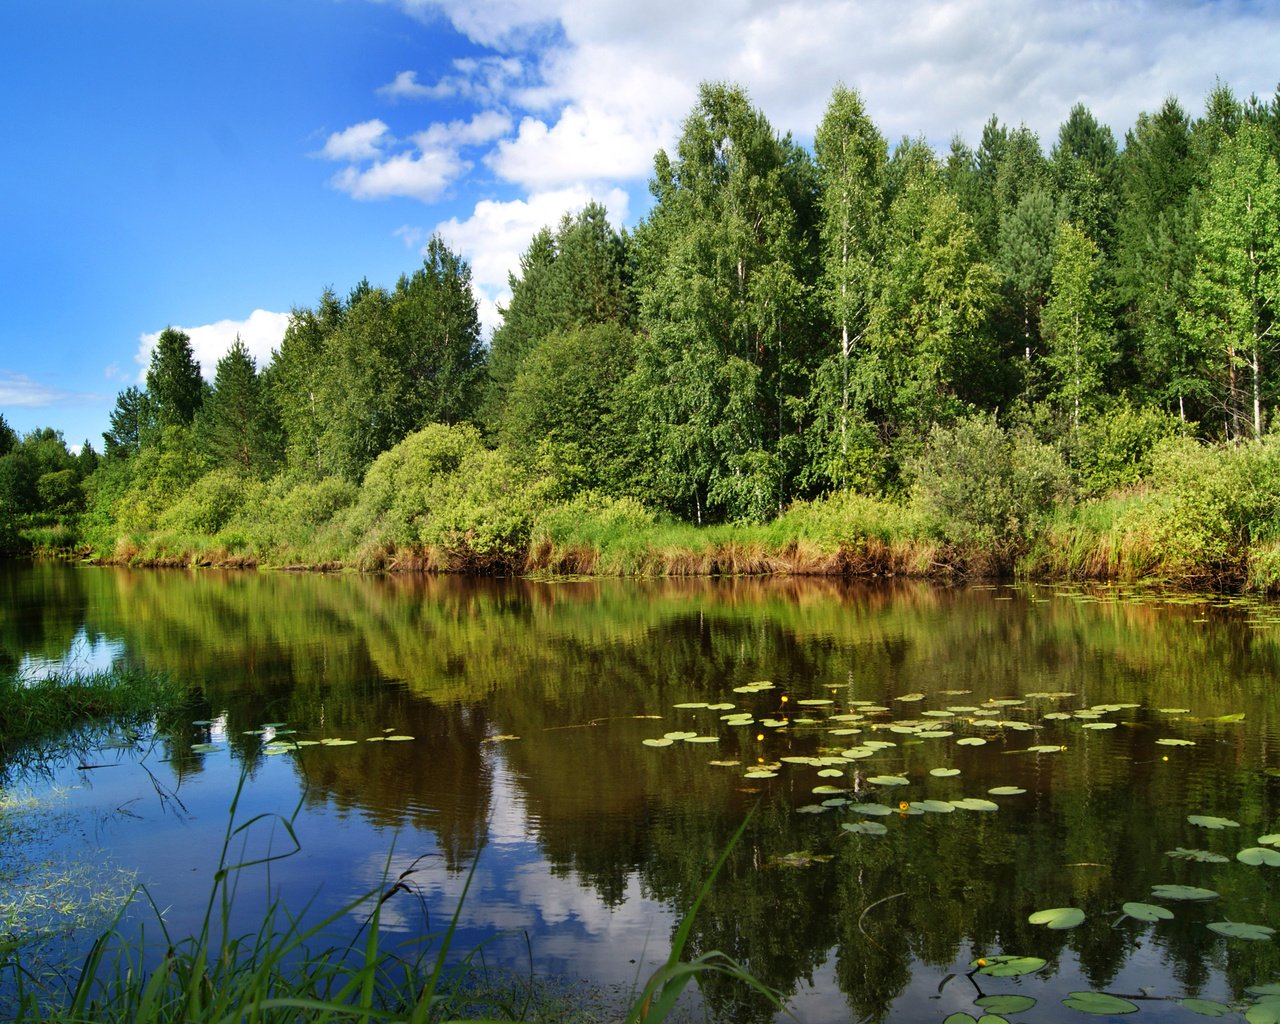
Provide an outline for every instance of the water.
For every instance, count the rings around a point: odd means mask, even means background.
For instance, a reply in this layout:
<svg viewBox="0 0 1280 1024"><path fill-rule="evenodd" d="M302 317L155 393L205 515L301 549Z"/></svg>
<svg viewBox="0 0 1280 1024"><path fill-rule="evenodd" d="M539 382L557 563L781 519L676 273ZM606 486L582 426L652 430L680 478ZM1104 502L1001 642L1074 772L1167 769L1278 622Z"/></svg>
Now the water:
<svg viewBox="0 0 1280 1024"><path fill-rule="evenodd" d="M27 785L56 816L38 838L43 854L145 883L174 934L199 924L227 829L230 802L244 775L238 819L294 813L298 852L244 873L236 910L246 931L272 897L320 916L408 871L415 898L389 900L385 928L407 937L447 920L474 865L462 919L462 947L490 940L489 957L562 978L593 992L624 992L665 959L674 928L747 813L748 829L696 919L690 953L723 950L783 993L800 1021L939 1020L958 1010L980 1016L982 994L1022 994L1037 1001L1018 1021L1079 1019L1060 1000L1085 989L1131 997L1143 1020L1189 1019L1178 998L1245 999L1245 987L1280 980L1276 943L1220 937L1206 924L1228 920L1278 927L1276 869L1239 863L1234 855L1280 827L1279 609L1250 601L1041 586L954 589L799 580L561 582L85 569L42 565L0 568L0 659L15 669L113 659L171 673L198 692L189 722L142 742L75 754ZM717 1020L770 1020L769 1010L713 978L704 997ZM1023 978L970 977L972 959L1002 953L1045 958L1047 967ZM285 828L266 817L231 845L247 860L292 848ZM1029 924L1034 910L1079 906L1086 922L1065 932ZM1169 882L1211 888L1220 897L1203 903L1161 901L1151 887ZM988 799L999 809L899 813L900 803ZM1159 903L1176 916L1153 924L1120 918L1124 901ZM266 742L279 739L359 741L270 755ZM715 743L643 744L677 730L718 737ZM1221 853L1225 864L1170 858L1177 847ZM828 800L885 804L890 815L862 815ZM1188 815L1221 816L1239 827L1198 828ZM844 824L882 823L884 835L849 834ZM733 710L753 713L750 726L720 720ZM734 703L731 709L675 708L686 702ZM909 780L898 788L869 781L889 774ZM821 766L782 758L839 757Z"/></svg>

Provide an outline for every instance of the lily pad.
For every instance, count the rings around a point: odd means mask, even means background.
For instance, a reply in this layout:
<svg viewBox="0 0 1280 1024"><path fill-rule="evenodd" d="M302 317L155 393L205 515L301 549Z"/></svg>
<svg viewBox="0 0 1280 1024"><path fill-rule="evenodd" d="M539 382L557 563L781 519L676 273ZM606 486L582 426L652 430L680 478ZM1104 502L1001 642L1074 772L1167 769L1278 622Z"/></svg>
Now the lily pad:
<svg viewBox="0 0 1280 1024"><path fill-rule="evenodd" d="M1173 850L1166 851L1166 855L1177 859L1202 863L1227 863L1229 858L1215 852L1204 850L1178 847Z"/></svg>
<svg viewBox="0 0 1280 1024"><path fill-rule="evenodd" d="M204 753L212 753L217 752L223 749L221 745L214 743L199 743L192 745L190 749L195 752Z"/></svg>
<svg viewBox="0 0 1280 1024"><path fill-rule="evenodd" d="M776 778L778 773L773 771L761 769L745 772L743 777L749 779L765 779Z"/></svg>
<svg viewBox="0 0 1280 1024"><path fill-rule="evenodd" d="M1196 741L1178 738L1160 738L1155 741L1157 745L1172 746L1194 746Z"/></svg>
<svg viewBox="0 0 1280 1024"><path fill-rule="evenodd" d="M965 737L957 740L957 745L964 746L981 746L987 743L986 739L979 737Z"/></svg>
<svg viewBox="0 0 1280 1024"><path fill-rule="evenodd" d="M852 834L878 836L886 834L888 830L884 824L874 821L864 821L866 822L846 823L841 826L843 830Z"/></svg>
<svg viewBox="0 0 1280 1024"><path fill-rule="evenodd" d="M968 797L956 800L950 801L952 805L960 809L983 812L993 812L999 810L999 805L992 801L981 798Z"/></svg>
<svg viewBox="0 0 1280 1024"><path fill-rule="evenodd" d="M1187 820L1190 824L1209 829L1216 830L1239 827L1239 823L1233 820L1209 815L1188 815Z"/></svg>
<svg viewBox="0 0 1280 1024"><path fill-rule="evenodd" d="M934 777L941 778L953 777L961 774L960 770L955 768L941 768L935 768L930 770L929 774Z"/></svg>
<svg viewBox="0 0 1280 1024"><path fill-rule="evenodd" d="M988 790L989 795L1005 796L1020 795L1024 794L1028 791L1018 786L999 786Z"/></svg>
<svg viewBox="0 0 1280 1024"><path fill-rule="evenodd" d="M1175 884L1160 884L1152 887L1152 892L1156 897L1168 900L1185 901L1205 901L1218 898L1219 893L1211 889Z"/></svg>
<svg viewBox="0 0 1280 1024"><path fill-rule="evenodd" d="M842 777L844 773L837 769L823 769L817 772L819 777L830 778L835 778Z"/></svg>
<svg viewBox="0 0 1280 1024"><path fill-rule="evenodd" d="M993 977L1016 977L1031 974L1041 970L1047 965L1047 960L1036 957L1009 955L996 955L971 961L970 966L978 969L978 973Z"/></svg>
<svg viewBox="0 0 1280 1024"><path fill-rule="evenodd" d="M893 809L887 806L876 803L859 803L850 806L850 810L860 814L872 816L885 816L893 813Z"/></svg>
<svg viewBox="0 0 1280 1024"><path fill-rule="evenodd" d="M1173 913L1166 908L1160 906L1139 902L1125 902L1122 907L1124 914L1136 920L1147 922L1155 922L1161 920L1168 920L1174 917Z"/></svg>
<svg viewBox="0 0 1280 1024"><path fill-rule="evenodd" d="M1000 994L983 996L974 1000L976 1005L993 1013L1003 1015L1023 1012L1036 1005L1037 1000L1033 997L1017 994Z"/></svg>
<svg viewBox="0 0 1280 1024"><path fill-rule="evenodd" d="M685 738L684 742L701 744L714 743L719 742L719 737L712 735L693 735ZM389 740L395 737L388 737Z"/></svg>
<svg viewBox="0 0 1280 1024"><path fill-rule="evenodd" d="M662 738L647 738L642 741L643 745L654 747L663 747L672 745L675 742L669 738L664 737Z"/></svg>
<svg viewBox="0 0 1280 1024"><path fill-rule="evenodd" d="M1246 1009L1244 1016L1247 1024L1280 1024L1280 1000L1266 999Z"/></svg>
<svg viewBox="0 0 1280 1024"><path fill-rule="evenodd" d="M909 779L900 776L884 775L869 777L867 781L872 784L880 786L903 786L909 784Z"/></svg>
<svg viewBox="0 0 1280 1024"><path fill-rule="evenodd" d="M902 702L916 702L924 699L926 694L919 692L915 692L893 698L894 700Z"/></svg>
<svg viewBox="0 0 1280 1024"><path fill-rule="evenodd" d="M1275 933L1275 929L1264 925L1225 921L1208 923L1207 927L1219 934L1229 937L1256 941L1270 939Z"/></svg>
<svg viewBox="0 0 1280 1024"><path fill-rule="evenodd" d="M1092 992L1074 992L1062 1001L1065 1006L1086 1013L1100 1016L1125 1014L1137 1012L1138 1006L1128 1000L1102 993Z"/></svg>
<svg viewBox="0 0 1280 1024"><path fill-rule="evenodd" d="M820 804L810 804L801 806L796 808L796 813L807 814L820 814L826 812L831 809Z"/></svg>
<svg viewBox="0 0 1280 1024"><path fill-rule="evenodd" d="M914 808L924 812L935 813L953 813L955 809L951 803L946 801L932 800L922 800L909 802L909 808Z"/></svg>
<svg viewBox="0 0 1280 1024"><path fill-rule="evenodd" d="M1233 1012L1230 1006L1217 1001L1195 998L1184 998L1178 1001L1182 1007L1195 1013L1208 1017L1219 1018Z"/></svg>
<svg viewBox="0 0 1280 1024"><path fill-rule="evenodd" d="M664 734L664 738L671 740L686 740L695 737L698 733L687 731L673 731Z"/></svg>
<svg viewBox="0 0 1280 1024"><path fill-rule="evenodd" d="M1280 833L1260 836L1256 839L1259 844L1271 846L1280 846Z"/></svg>
<svg viewBox="0 0 1280 1024"><path fill-rule="evenodd" d="M1082 729L1096 730L1100 731L1113 729L1117 727L1117 723L1104 721L1102 722L1090 722L1083 725Z"/></svg>
<svg viewBox="0 0 1280 1024"><path fill-rule="evenodd" d="M708 702L684 702L673 705L674 708L681 709L704 709L709 707Z"/></svg>
<svg viewBox="0 0 1280 1024"><path fill-rule="evenodd" d="M1042 744L1027 748L1027 752L1039 754L1045 754L1061 752L1066 749L1063 745Z"/></svg>
<svg viewBox="0 0 1280 1024"><path fill-rule="evenodd" d="M1236 858L1240 862L1254 866L1264 865L1272 867L1280 866L1280 850L1258 847L1243 849L1237 853Z"/></svg>
<svg viewBox="0 0 1280 1024"><path fill-rule="evenodd" d="M319 742L323 745L330 747L334 747L354 745L358 742L356 740L336 738L324 738Z"/></svg>
<svg viewBox="0 0 1280 1024"><path fill-rule="evenodd" d="M1066 930L1076 927L1085 921L1085 913L1077 907L1063 907L1038 911L1031 914L1028 918L1028 923L1042 925L1052 930Z"/></svg>
<svg viewBox="0 0 1280 1024"><path fill-rule="evenodd" d="M411 741L416 738L410 735L397 734L384 737L387 742L402 742Z"/></svg>

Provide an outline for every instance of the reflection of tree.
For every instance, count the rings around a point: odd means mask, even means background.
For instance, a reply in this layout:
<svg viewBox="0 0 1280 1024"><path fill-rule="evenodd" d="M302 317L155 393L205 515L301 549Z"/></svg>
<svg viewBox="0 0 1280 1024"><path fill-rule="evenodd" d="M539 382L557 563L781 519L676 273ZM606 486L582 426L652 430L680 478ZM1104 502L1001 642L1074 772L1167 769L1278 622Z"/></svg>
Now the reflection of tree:
<svg viewBox="0 0 1280 1024"><path fill-rule="evenodd" d="M87 597L82 586L84 574L71 572L61 565L42 563L26 566L0 560L0 644L0 671L9 672L15 670L25 655L56 661L65 655L86 618Z"/></svg>
<svg viewBox="0 0 1280 1024"><path fill-rule="evenodd" d="M1109 591L1032 604L1048 590L946 590L913 585L870 588L832 580L542 583L427 577L381 578L70 570L50 565L0 577L26 625L4 618L3 651L54 650L81 627L125 641L129 661L185 677L201 690L209 719L226 713L230 743L247 765L261 761L260 740L242 732L282 720L306 735L364 739L390 728L416 736L414 743L307 749L301 760L314 798L387 827L430 829L455 868L474 852L485 834L501 773L551 865L617 905L636 877L648 892L683 912L749 807L761 805L696 922L692 952L722 949L780 990L791 992L834 952L837 976L857 1019L887 1017L916 964L946 972L971 954L1007 951L1055 960L1070 950L1093 986L1108 987L1140 941L1156 948L1187 992L1199 991L1219 969L1237 989L1280 972L1275 943L1230 943L1203 928L1208 920L1272 921L1276 882L1267 868L1187 863L1164 856L1175 845L1233 852L1277 825L1277 780L1261 774L1277 724L1272 682L1280 667L1280 644L1239 608L1130 601ZM1034 698L1007 713L1038 724L1035 732L982 731L989 744L975 749L937 740L901 743L856 767L861 774L904 773L913 780L909 798L975 796L998 784L1025 787L998 811L889 819L884 837L844 836L835 814L797 815L819 778L796 765L758 785L708 761L817 753L829 741L818 730L727 729L713 712L676 710L679 702L727 700L762 715L780 712L782 694L884 702L901 718L920 709L1037 692L1071 692L1059 702ZM1152 885L1168 881L1208 886L1222 893L1218 906L1175 906L1176 919L1153 927L1115 920L1124 901L1148 899ZM1104 734L1042 719L1045 710L1129 701L1142 706L1108 716L1127 724ZM1081 906L1089 918L1074 932L1051 932L1027 923L1029 912L1051 906ZM706 998L724 1020L759 1019L732 986L712 977ZM718 746L644 747L641 739L684 728L721 733ZM1209 834L1185 824L1188 813L1221 813L1243 823L1236 835ZM806 848L835 859L803 868L767 867L773 857ZM172 742L177 770L197 770L201 758L185 749L197 730ZM1204 723L1158 711L1179 706L1205 718L1243 711L1244 723ZM1050 756L1018 753L1031 744L1062 741L1068 749ZM929 780L927 770L945 761L961 769L958 779ZM732 686L770 678L777 690L735 695ZM1199 746L1174 749L1155 744L1162 735L1194 737ZM892 699L913 689L930 694L914 711ZM975 730L960 714L956 735Z"/></svg>

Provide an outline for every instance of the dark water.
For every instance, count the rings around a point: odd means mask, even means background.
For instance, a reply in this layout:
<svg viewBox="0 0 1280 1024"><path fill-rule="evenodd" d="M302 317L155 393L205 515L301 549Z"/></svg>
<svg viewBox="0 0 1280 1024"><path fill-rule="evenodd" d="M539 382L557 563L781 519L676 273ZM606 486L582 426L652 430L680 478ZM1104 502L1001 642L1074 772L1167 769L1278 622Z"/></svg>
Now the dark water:
<svg viewBox="0 0 1280 1024"><path fill-rule="evenodd" d="M415 898L388 901L384 926L408 934L447 919L474 863L476 871L462 912L463 946L498 935L488 953L596 989L625 989L665 958L673 929L734 832L751 811L746 833L696 920L689 955L720 949L783 992L801 1021L940 1020L956 1010L980 1016L979 995L1017 993L1037 1000L1017 1021L1082 1019L1060 1000L1085 989L1131 997L1142 1020L1194 1020L1177 999L1247 1000L1246 987L1280 980L1276 942L1221 937L1206 925L1227 920L1280 927L1279 869L1238 863L1234 855L1280 827L1280 609L1263 604L1040 586L960 589L822 581L564 582L106 570L0 566L0 658L31 675L67 661L86 668L115 661L169 672L197 692L191 722L136 747L80 752L28 787L58 809L59 827L25 840L114 872L136 872L177 935L199 922L225 836L231 797L245 772L238 820L295 809L299 853L245 873L236 902L246 930L271 897L321 915L412 867ZM713 977L704 996L715 1019L770 1020L769 1011ZM1041 956L1048 966L1024 978L967 977L976 956ZM265 819L248 831L245 857L288 848L286 830ZM1078 906L1085 923L1061 932L1028 923L1031 912ZM987 799L999 809L899 813L899 803ZM1208 902L1161 901L1151 887L1171 883L1211 888L1220 896ZM291 730L278 740L358 740L270 754L263 724ZM1163 905L1175 916L1152 924L1120 918L1126 900ZM715 743L643 744L674 730L718 737ZM1170 858L1177 847L1225 854L1225 864ZM1239 827L1200 828L1188 815L1225 817ZM852 834L843 825L881 823L883 835ZM894 813L874 817L849 807L883 802ZM731 709L677 709L684 702L733 703ZM750 726L720 720L735 710L754 714ZM909 780L896 788L870 781L891 774ZM781 760L827 756L826 765Z"/></svg>

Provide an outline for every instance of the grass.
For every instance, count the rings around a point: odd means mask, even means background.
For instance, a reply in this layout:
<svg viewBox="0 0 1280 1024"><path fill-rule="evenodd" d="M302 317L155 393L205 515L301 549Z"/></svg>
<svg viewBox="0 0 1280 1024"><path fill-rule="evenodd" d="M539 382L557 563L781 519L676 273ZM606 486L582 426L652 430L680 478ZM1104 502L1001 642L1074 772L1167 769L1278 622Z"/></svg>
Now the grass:
<svg viewBox="0 0 1280 1024"><path fill-rule="evenodd" d="M123 727L137 726L175 711L184 701L186 689L165 675L128 668L119 668L108 671L91 673L65 672L34 680L23 679L13 672L0 677L0 767L21 747L56 739L79 726L106 722Z"/></svg>
<svg viewBox="0 0 1280 1024"><path fill-rule="evenodd" d="M255 1024L343 1021L443 1024L449 1021L518 1021L596 1024L597 1019L571 994L537 979L487 968L482 947L458 957L452 946L476 865L445 928L405 945L387 947L379 931L382 908L392 899L414 899L413 868L308 926L277 898L266 907L256 931L237 936L231 932L232 908L243 872L299 852L294 823L302 798L291 816L260 814L238 824L236 818L246 779L242 778L232 802L218 866L199 930L190 937L171 936L145 888L140 888L93 944L78 972L61 975L35 969L22 959L23 946L0 950L0 1011L17 1024L39 1021L51 1024L166 1024L212 1022ZM629 1001L624 1024L659 1024L672 1015L685 988L711 971L737 979L779 1011L780 996L723 953L709 952L690 961L681 960L698 909L747 824L745 820L715 865L673 939L670 957ZM276 828L288 839L287 849L254 859L236 860L233 853L253 829ZM146 911L152 929L125 927L126 913L138 904ZM342 934L338 926L354 917L363 921L353 934Z"/></svg>

